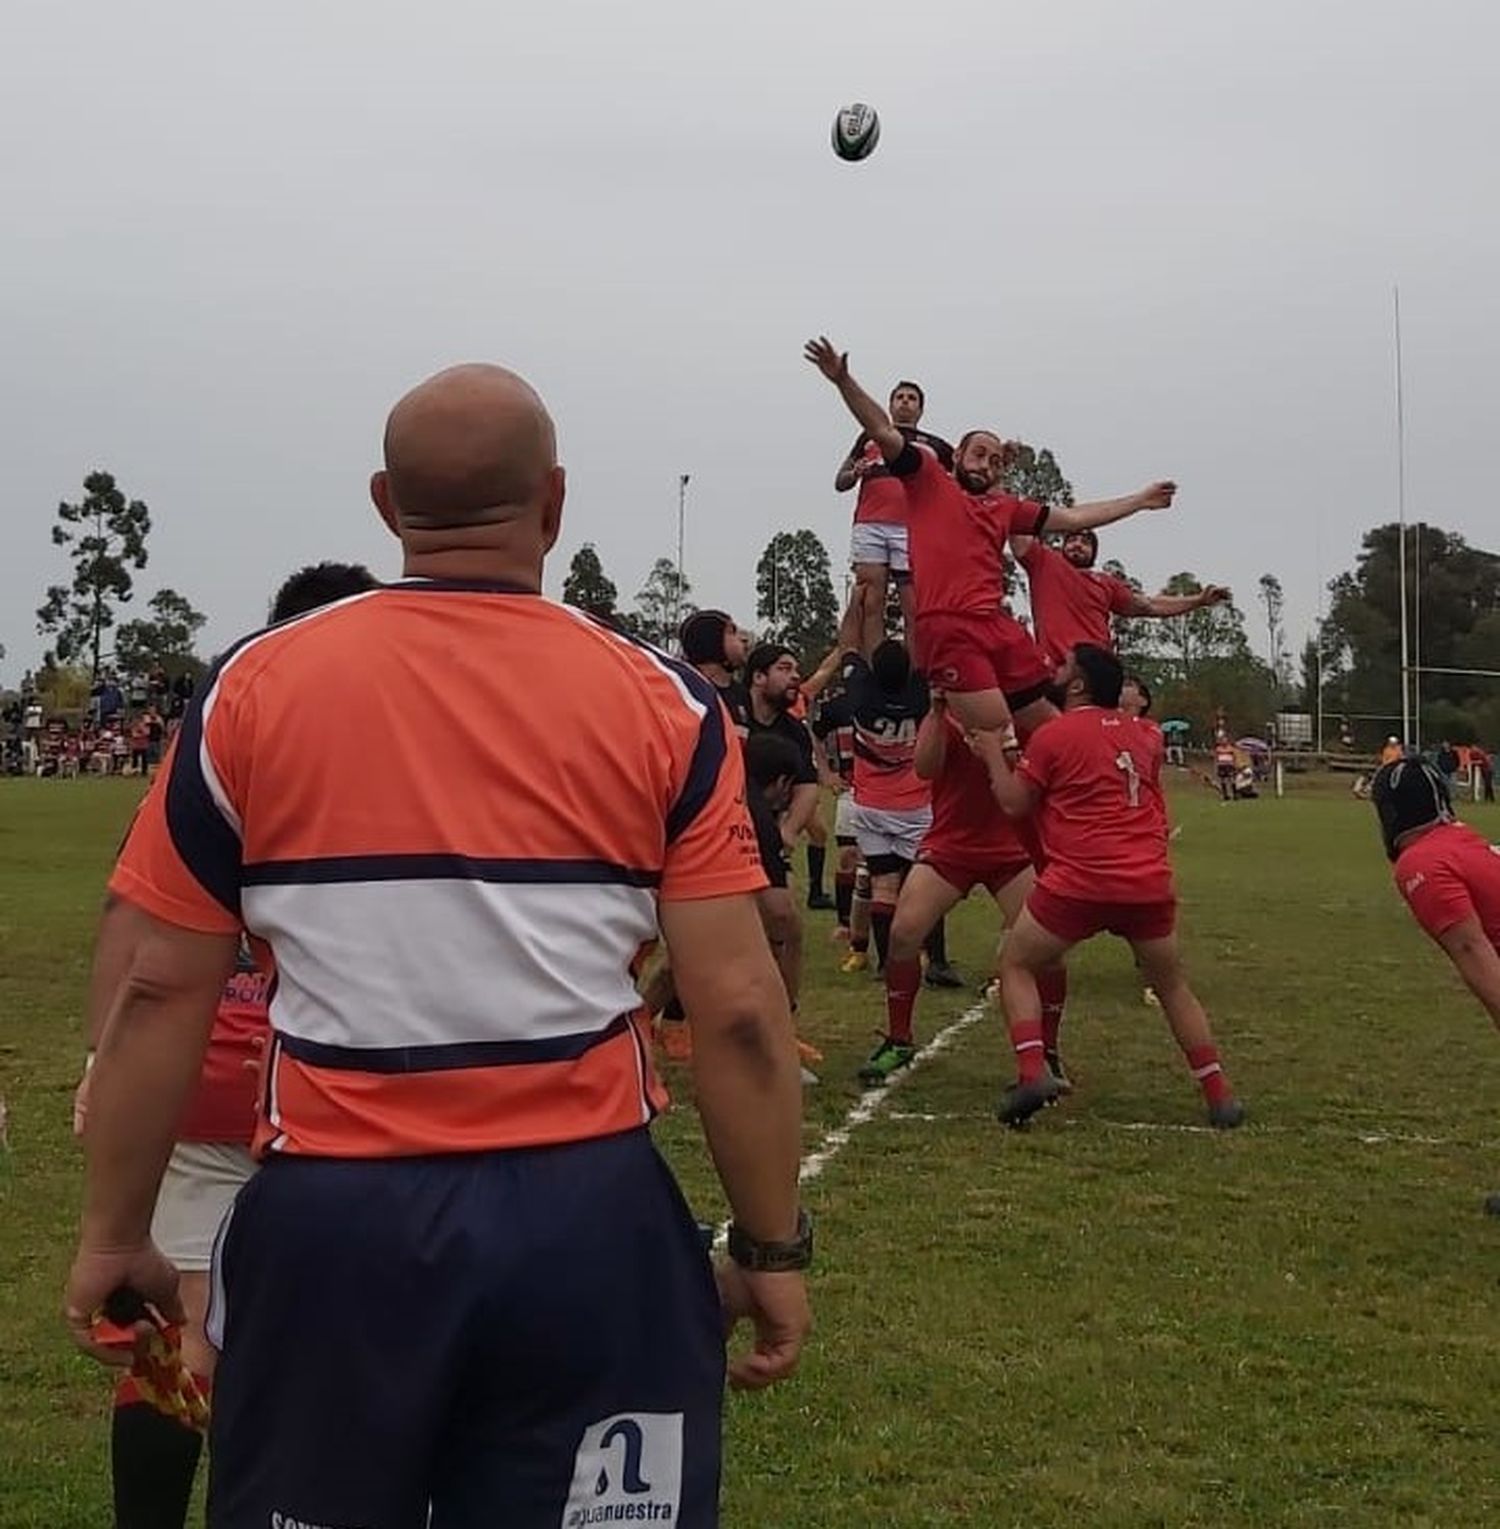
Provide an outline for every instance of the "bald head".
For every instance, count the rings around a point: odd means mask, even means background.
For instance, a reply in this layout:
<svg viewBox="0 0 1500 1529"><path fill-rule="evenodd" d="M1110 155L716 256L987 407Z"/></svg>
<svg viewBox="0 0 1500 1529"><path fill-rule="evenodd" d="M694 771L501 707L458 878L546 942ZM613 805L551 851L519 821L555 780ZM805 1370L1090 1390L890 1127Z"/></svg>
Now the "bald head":
<svg viewBox="0 0 1500 1529"><path fill-rule="evenodd" d="M557 468L555 430L542 400L523 378L496 365L470 364L452 367L426 380L397 402L388 419L384 437L385 493L399 530L436 532L500 525L541 515L551 497Z"/></svg>

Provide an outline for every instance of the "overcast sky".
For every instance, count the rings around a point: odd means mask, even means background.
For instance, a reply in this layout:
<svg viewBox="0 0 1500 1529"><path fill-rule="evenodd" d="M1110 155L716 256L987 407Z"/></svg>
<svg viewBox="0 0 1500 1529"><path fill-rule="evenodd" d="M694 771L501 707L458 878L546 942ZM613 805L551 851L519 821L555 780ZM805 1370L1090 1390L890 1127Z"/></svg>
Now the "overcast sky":
<svg viewBox="0 0 1500 1529"><path fill-rule="evenodd" d="M137 603L170 584L211 614L206 648L260 624L271 589L297 564L332 556L394 574L397 556L365 497L388 404L423 375L455 360L496 359L531 377L554 409L570 485L563 539L548 573L554 593L576 546L592 539L628 604L654 557L674 552L678 473L691 472L686 566L696 600L752 618L754 561L772 531L810 525L842 564L851 505L830 484L852 430L834 394L799 358L805 336L826 329L876 391L909 374L928 388L927 426L951 436L981 423L1054 449L1081 497L1121 492L1164 474L1180 480L1178 509L1106 532L1105 549L1153 588L1179 568L1234 585L1246 606L1262 571L1282 577L1296 639L1315 613L1318 583L1352 563L1361 529L1395 514L1391 284L1400 281L1406 334L1409 512L1500 546L1488 451L1496 420L1500 8L1490 0L1044 0L866 4L666 0L476 4L319 0L246 6L10 0L0 66L0 397L7 438L0 459L0 678L12 683L41 650L32 612L66 565L48 541L53 507L98 466L151 506L154 527ZM827 143L834 109L855 98L879 108L884 136L870 162L842 165Z"/></svg>

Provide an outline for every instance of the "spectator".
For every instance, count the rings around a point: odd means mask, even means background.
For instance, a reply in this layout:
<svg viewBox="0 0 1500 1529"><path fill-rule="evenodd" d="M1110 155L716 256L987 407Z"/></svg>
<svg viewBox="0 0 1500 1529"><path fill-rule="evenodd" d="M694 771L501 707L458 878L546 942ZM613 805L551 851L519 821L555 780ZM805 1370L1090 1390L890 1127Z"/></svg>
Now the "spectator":
<svg viewBox="0 0 1500 1529"><path fill-rule="evenodd" d="M1436 752L1434 761L1439 772L1443 777L1446 785L1451 788L1454 778L1460 767L1459 755L1449 740L1444 739Z"/></svg>

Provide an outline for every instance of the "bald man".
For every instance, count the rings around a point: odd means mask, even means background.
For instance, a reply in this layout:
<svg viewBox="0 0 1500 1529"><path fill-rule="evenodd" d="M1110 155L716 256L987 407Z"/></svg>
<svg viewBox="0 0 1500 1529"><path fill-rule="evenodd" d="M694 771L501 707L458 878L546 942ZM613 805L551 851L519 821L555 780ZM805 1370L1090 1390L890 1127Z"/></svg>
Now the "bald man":
<svg viewBox="0 0 1500 1529"><path fill-rule="evenodd" d="M64 1310L77 1342L103 1357L91 1325L111 1291L135 1289L169 1321L181 1319L176 1273L149 1240L150 1209L242 926L268 948L278 974L255 1142L263 1167L236 1201L216 1251L210 1334L223 1353L216 1380L208 1520L217 1529L297 1524L452 1529L627 1519L716 1523L725 1318L751 1317L756 1342L728 1366L734 1383L762 1387L792 1372L809 1323L803 1276L812 1240L797 1198L801 1087L786 998L755 909L765 879L744 805L743 765L711 686L691 669L540 596L544 558L558 536L565 485L546 408L519 376L474 365L438 374L391 412L373 501L404 547L404 580L238 642L208 676L123 848L109 887L135 910L140 934L100 1039L91 1085L84 1214ZM695 1097L734 1217L717 1294L694 1222L645 1128L665 1103L631 977L640 949L661 934L694 1027ZM559 675L544 718L526 700L537 672Z"/></svg>

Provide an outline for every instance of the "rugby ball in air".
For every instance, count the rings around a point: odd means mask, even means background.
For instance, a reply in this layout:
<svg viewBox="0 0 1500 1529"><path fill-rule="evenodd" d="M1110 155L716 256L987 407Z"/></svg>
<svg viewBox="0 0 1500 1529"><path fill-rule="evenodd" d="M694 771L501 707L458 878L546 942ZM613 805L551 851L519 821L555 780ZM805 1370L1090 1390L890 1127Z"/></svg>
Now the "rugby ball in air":
<svg viewBox="0 0 1500 1529"><path fill-rule="evenodd" d="M857 102L841 108L834 119L832 131L832 145L836 154L845 161L860 161L869 156L877 145L880 133L880 123L876 111L866 104Z"/></svg>

